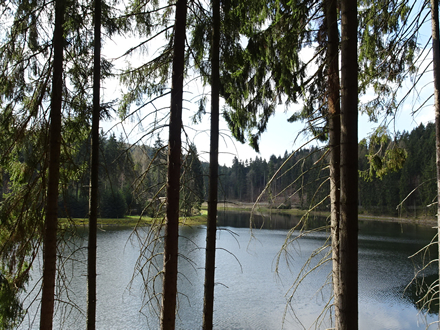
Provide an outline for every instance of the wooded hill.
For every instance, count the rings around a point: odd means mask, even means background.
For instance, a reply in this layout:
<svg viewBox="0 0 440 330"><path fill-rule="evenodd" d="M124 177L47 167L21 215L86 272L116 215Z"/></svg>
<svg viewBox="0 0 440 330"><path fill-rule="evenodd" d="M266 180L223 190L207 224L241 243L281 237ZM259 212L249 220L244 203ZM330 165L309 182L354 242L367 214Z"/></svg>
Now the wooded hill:
<svg viewBox="0 0 440 330"><path fill-rule="evenodd" d="M421 125L412 131L398 134L393 141L385 135L379 139L368 141L364 140L359 146L359 209L361 213L409 216L435 215L435 207L431 206L436 197L435 168L435 129L433 123L426 126ZM329 210L328 161L325 148L312 147L298 151L292 155L286 151L282 157L273 155L267 160L258 157L244 161L234 158L232 166L221 166L219 170L219 200L230 202L254 202L264 190L260 200L274 208L296 208L305 209L316 206L320 210ZM109 138L102 137L100 177L100 217L118 218L128 214L137 215L143 213L149 215L157 215L164 202L166 178L166 147L159 137L153 146L139 145L130 146L112 134ZM207 199L208 183L208 163L199 161L195 145L187 148L183 157L181 207L183 214L188 215L196 213L200 210L201 203ZM78 149L76 156L77 180L72 180L66 184L63 196L60 196L60 216L86 217L88 210L88 193L89 171L80 171L88 161L89 154L89 143L86 139ZM391 152L397 148L400 152L400 158Z"/></svg>

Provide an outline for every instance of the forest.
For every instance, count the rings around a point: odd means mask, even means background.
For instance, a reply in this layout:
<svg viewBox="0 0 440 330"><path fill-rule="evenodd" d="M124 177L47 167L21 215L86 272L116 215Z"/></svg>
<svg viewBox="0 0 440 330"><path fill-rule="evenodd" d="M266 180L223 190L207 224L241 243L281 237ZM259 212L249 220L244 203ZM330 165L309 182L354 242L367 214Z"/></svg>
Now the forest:
<svg viewBox="0 0 440 330"><path fill-rule="evenodd" d="M157 315L161 329L176 329L179 225L181 217L197 214L206 200L207 212L203 299L203 329L213 329L216 260L217 208L221 202L267 203L274 209L294 208L328 211L331 252L332 319L335 330L358 330L358 213L418 218L426 215L439 217L440 129L440 60L438 0L301 0L292 1L230 0L122 1L93 0L7 0L0 3L0 168L2 180L0 211L0 329L17 328L25 314L20 301L29 280L29 274L41 256L42 272L38 287L39 329L53 329L63 264L59 252L65 239L65 227L60 218L88 218L87 257L87 305L84 315L88 330L96 329L97 229L98 218L148 215L154 219L140 254L155 274L145 282L160 280L161 290L151 297L160 307ZM304 124L303 134L313 142L279 156L242 160L236 156L231 167L219 166L220 115L227 123L230 136L259 150L259 142L275 112L288 112L290 121ZM189 120L195 123L209 117L209 162L201 162L196 145L188 140L187 107L196 109ZM397 115L409 106L412 114L431 106L437 121L400 134L393 127ZM369 136L359 142L359 114L365 114L377 127ZM121 136L101 128L110 119L123 126ZM124 124L141 130L141 138L131 136L132 128L126 130ZM104 53L110 42L122 53ZM194 96L194 81L204 88ZM159 254L164 262L159 266L152 263ZM114 93L109 86L116 83L119 89ZM433 285L430 291L438 291L438 285Z"/></svg>
<svg viewBox="0 0 440 330"><path fill-rule="evenodd" d="M366 214L411 217L424 216L428 215L432 217L436 215L435 200L437 196L435 158L435 127L432 122L425 126L421 125L410 132L398 133L393 140L387 135L380 141L375 140L371 141L361 140L358 148L359 178L359 212ZM260 201L272 203L272 208L292 208L309 209L329 195L330 186L327 180L329 176L328 162L318 162L323 156L327 147L313 147L298 151L290 158L291 153L286 151L283 157L272 155L268 161L258 157L254 160L239 161L235 158L232 167L220 167L220 187L219 192L220 200L231 201L253 202L261 193L269 180L280 166L285 163L286 170L279 173L271 184L268 191ZM370 159L381 150L385 152L397 147L401 149L402 157L395 168L382 163L377 167L371 166ZM317 210L330 210L330 202L327 198L325 203L318 205Z"/></svg>
<svg viewBox="0 0 440 330"><path fill-rule="evenodd" d="M393 141L388 135L381 140L368 143L366 139L360 141L358 153L359 171L359 212L367 214L400 217L435 216L436 181L435 160L435 125L429 122L426 126L422 124L410 132L398 133ZM260 200L274 209L285 209L296 208L306 210L329 195L329 190L327 161L316 162L324 156L326 145L300 149L292 158L287 150L282 157L273 155L267 160L260 157L242 161L235 157L231 168L225 165L219 167L219 185L218 190L219 202L234 203L253 203L265 189L268 181L283 164L286 170L278 173ZM166 182L166 146L158 137L153 146L137 145L131 146L113 134L108 139L101 137L100 191L99 216L105 218L121 218L128 215L138 215L157 216L154 212L161 197L165 197L164 186ZM209 163L203 162L198 155L196 146L192 145L183 155L181 179L182 185L180 208L185 216L199 214L203 202L207 201L209 186L208 173ZM89 172L85 171L77 180L67 183L59 199L59 217L85 218L88 214L88 192ZM397 145L403 152L403 158L396 168L381 171L370 166L369 158L380 150L390 150ZM78 149L75 167L84 168L89 161L90 151L90 143L86 139ZM315 210L330 211L330 204L328 199Z"/></svg>

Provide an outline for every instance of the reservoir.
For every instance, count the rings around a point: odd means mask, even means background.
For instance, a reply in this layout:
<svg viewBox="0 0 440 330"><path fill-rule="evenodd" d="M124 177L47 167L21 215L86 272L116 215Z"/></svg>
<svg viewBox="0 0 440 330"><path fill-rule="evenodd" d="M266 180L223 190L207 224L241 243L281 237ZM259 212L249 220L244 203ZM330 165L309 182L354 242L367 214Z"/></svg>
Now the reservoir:
<svg viewBox="0 0 440 330"><path fill-rule="evenodd" d="M331 261L329 257L329 230L325 229L326 219L311 218L306 227L310 232L300 237L300 232L289 230L298 222L298 218L289 215L255 216L251 227L249 223L250 213L219 211L217 240L214 329L325 329L331 327L331 318L328 309L331 303ZM431 259L437 258L436 247L424 254L408 258L430 242L437 230L420 225L360 220L359 240L359 328L382 330L425 329L428 324L438 319L438 308L419 310L417 290L422 281L409 285L417 271ZM97 329L158 329L158 320L161 285L157 272L161 269L162 256L150 256L161 250L161 239L153 240L148 233L149 228L141 228L136 235L128 228L105 227L98 231L97 290ZM180 228L179 251L179 268L177 329L202 329L205 226L184 226ZM85 329L87 231L79 228L75 237L67 239L60 264L63 274L58 283L61 300L56 309L55 329ZM40 266L36 264L24 306L36 297L20 329L38 329L38 295ZM423 272L427 283L432 282L437 276L437 264ZM429 329L438 328L434 324Z"/></svg>

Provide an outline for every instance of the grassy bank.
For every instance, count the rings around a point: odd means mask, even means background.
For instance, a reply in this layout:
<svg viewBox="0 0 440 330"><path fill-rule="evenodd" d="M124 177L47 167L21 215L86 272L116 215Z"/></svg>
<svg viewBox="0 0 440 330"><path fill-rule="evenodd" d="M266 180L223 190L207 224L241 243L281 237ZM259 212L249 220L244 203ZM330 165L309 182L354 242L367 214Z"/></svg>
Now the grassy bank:
<svg viewBox="0 0 440 330"><path fill-rule="evenodd" d="M155 222L162 221L163 219L147 217L148 216L127 216L123 218L98 218L98 227L113 226L124 227L147 226L151 225ZM194 226L199 225L206 224L206 211L202 210L200 215L198 215L187 217L181 217L179 221L181 225L185 225ZM88 218L74 218L70 219L62 218L59 221L62 226L68 226L72 225L79 226L88 226Z"/></svg>

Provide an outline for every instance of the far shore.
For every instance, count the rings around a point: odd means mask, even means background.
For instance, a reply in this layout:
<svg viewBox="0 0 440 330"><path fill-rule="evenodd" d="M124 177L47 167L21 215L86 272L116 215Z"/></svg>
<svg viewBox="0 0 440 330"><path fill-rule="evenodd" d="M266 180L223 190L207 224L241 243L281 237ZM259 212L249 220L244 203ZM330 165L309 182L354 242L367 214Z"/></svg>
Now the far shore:
<svg viewBox="0 0 440 330"><path fill-rule="evenodd" d="M307 210L297 209L298 208L284 209L270 208L269 203L261 203L256 205L252 203L232 202L222 202L218 204L218 211L255 212L264 214L277 213L283 213L298 216L302 216L308 212ZM364 221L373 221L390 222L410 224L414 224L432 227L437 227L437 221L435 216L424 216L415 218L411 217L402 217L382 216L367 214L359 214L359 220ZM98 226L101 227L109 226L136 227L148 226L156 222L161 222L163 219L132 215L121 218L112 219L102 218L98 219ZM187 225L192 226L201 225L205 225L207 221L207 203L203 203L200 214L187 217L181 217L179 221L181 225ZM60 219L61 224L66 225L73 225L88 226L88 218ZM311 211L310 216L329 216L330 212L320 211Z"/></svg>
<svg viewBox="0 0 440 330"><path fill-rule="evenodd" d="M270 208L269 203L261 203L256 205L253 203L245 203L227 202L227 203L218 203L218 210L233 211L245 211L249 212L253 211L261 213L282 213L301 216L307 213L307 210L295 208L287 209ZM384 215L375 215L363 213L358 215L359 220L366 221L375 221L390 222L422 225L432 227L437 227L437 221L435 216L423 216L415 218L413 217L396 217ZM309 215L316 216L330 216L330 212L320 211L311 211Z"/></svg>

